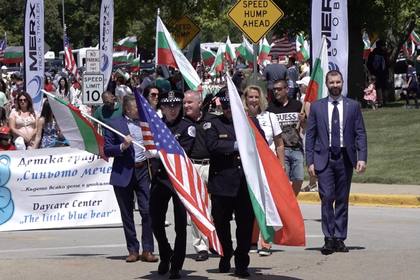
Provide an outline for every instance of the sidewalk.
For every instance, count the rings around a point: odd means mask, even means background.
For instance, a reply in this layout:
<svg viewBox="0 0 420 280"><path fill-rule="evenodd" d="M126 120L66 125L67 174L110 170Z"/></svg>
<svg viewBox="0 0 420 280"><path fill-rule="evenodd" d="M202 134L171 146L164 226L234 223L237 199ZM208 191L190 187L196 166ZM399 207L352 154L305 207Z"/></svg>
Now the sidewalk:
<svg viewBox="0 0 420 280"><path fill-rule="evenodd" d="M397 185L375 184L352 183L351 188L350 198L349 200L351 205L378 206L401 207L420 207L420 185ZM320 199L319 198L318 192L301 192L298 197L298 201L305 203L319 203ZM308 182L304 182L302 186L306 186Z"/></svg>

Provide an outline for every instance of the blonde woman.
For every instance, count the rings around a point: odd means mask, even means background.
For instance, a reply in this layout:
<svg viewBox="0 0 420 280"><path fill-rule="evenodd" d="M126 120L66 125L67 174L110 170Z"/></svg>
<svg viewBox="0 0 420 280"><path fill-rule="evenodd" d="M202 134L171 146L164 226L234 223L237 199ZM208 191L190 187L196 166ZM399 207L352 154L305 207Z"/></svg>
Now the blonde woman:
<svg viewBox="0 0 420 280"><path fill-rule="evenodd" d="M242 98L243 106L249 117L256 117L260 126L264 132L266 140L271 149L276 155L282 166L284 166L284 145L281 136L282 131L276 116L275 114L267 111L268 103L266 98L260 86L250 85L244 91ZM260 256L266 256L271 255L271 245L263 240L260 235L260 250L258 250ZM258 232L254 231L253 236L253 240L258 240Z"/></svg>

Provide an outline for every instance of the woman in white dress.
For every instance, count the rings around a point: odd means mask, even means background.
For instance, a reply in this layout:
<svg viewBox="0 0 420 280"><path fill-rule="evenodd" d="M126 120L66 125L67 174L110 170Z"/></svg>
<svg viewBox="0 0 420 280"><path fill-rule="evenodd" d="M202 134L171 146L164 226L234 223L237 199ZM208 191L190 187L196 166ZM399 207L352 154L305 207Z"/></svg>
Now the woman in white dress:
<svg viewBox="0 0 420 280"><path fill-rule="evenodd" d="M243 106L249 117L256 117L260 126L264 132L266 140L271 149L276 155L282 166L284 166L284 145L281 136L282 131L278 121L277 116L273 113L266 111L268 106L268 102L262 90L259 86L251 85L244 90L242 97ZM260 235L259 242L260 248L258 251L261 257L271 255L271 244L265 242ZM253 240L257 240L258 236L258 232L254 231Z"/></svg>

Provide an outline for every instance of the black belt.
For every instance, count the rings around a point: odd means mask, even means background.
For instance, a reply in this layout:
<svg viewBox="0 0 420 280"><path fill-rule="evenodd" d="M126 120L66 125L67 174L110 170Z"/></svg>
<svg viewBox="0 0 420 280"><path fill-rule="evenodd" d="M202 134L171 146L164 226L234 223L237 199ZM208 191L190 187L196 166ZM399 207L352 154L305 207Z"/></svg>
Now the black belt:
<svg viewBox="0 0 420 280"><path fill-rule="evenodd" d="M191 159L191 160L194 164L207 165L210 163L210 159Z"/></svg>
<svg viewBox="0 0 420 280"><path fill-rule="evenodd" d="M136 167L134 168L142 168L146 166L147 166L147 160L145 160L141 162L136 162L134 166Z"/></svg>
<svg viewBox="0 0 420 280"><path fill-rule="evenodd" d="M339 154L335 155L332 153L331 148L330 146L330 158L333 160L338 160L342 158L346 153L346 148L344 147L340 148L340 150Z"/></svg>

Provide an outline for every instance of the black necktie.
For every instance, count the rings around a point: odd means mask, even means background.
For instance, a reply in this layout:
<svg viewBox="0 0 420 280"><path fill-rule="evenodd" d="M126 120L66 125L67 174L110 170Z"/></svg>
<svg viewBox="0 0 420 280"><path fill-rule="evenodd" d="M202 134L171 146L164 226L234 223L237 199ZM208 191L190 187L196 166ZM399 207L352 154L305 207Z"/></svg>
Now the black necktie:
<svg viewBox="0 0 420 280"><path fill-rule="evenodd" d="M340 122L339 113L337 105L338 105L338 101L333 101L332 103L334 106L332 114L331 125L331 151L334 156L338 156L340 153Z"/></svg>

